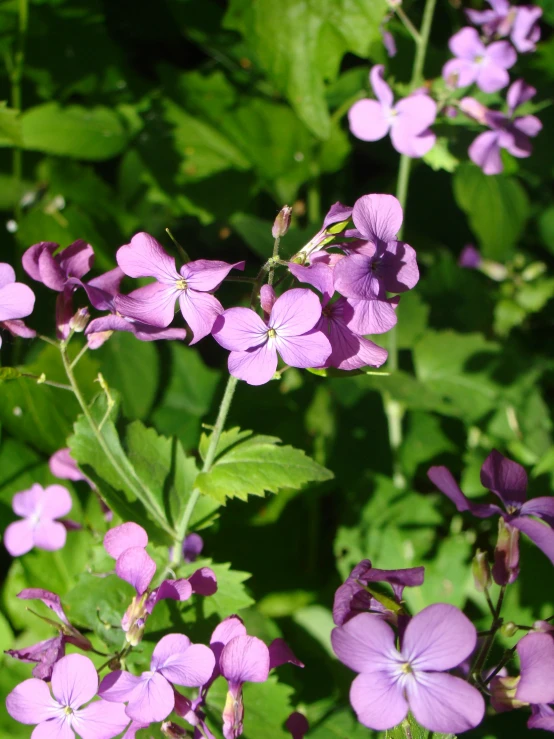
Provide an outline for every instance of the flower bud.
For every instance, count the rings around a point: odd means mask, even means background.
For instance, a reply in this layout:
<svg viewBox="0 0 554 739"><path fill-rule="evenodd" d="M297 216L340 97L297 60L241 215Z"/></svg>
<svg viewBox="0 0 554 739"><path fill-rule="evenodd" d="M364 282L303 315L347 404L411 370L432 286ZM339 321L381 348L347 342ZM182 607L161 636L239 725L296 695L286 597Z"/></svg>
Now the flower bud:
<svg viewBox="0 0 554 739"><path fill-rule="evenodd" d="M108 664L109 669L112 671L116 671L121 669L121 662L119 658L120 657L114 657Z"/></svg>
<svg viewBox="0 0 554 739"><path fill-rule="evenodd" d="M272 227L272 235L274 239L283 237L287 232L290 226L292 209L291 207L285 205L281 210L277 216Z"/></svg>
<svg viewBox="0 0 554 739"><path fill-rule="evenodd" d="M495 550L495 561L492 569L492 573L494 580L497 584L502 586L511 584L517 579L519 572L519 530L506 523L501 516L499 519L499 527L498 538Z"/></svg>
<svg viewBox="0 0 554 739"><path fill-rule="evenodd" d="M490 684L491 696L491 703L494 709L499 713L509 711L526 705L525 703L516 699L515 696L520 677L497 677L493 678Z"/></svg>
<svg viewBox="0 0 554 739"><path fill-rule="evenodd" d="M518 632L518 626L514 622L510 621L503 624L500 630L502 634L507 637L512 637Z"/></svg>
<svg viewBox="0 0 554 739"><path fill-rule="evenodd" d="M77 311L69 321L69 326L71 330L77 333L83 332L90 318L90 314L88 308L84 307L77 310Z"/></svg>
<svg viewBox="0 0 554 739"><path fill-rule="evenodd" d="M173 722L165 720L161 726L161 730L162 734L170 739L179 739L182 737L187 736L186 730L177 724Z"/></svg>
<svg viewBox="0 0 554 739"><path fill-rule="evenodd" d="M508 275L508 271L505 265L488 259L483 259L480 265L480 271L495 281L500 282L504 281Z"/></svg>
<svg viewBox="0 0 554 739"><path fill-rule="evenodd" d="M478 592L482 592L488 589L492 583L491 572L487 556L487 553L480 550L477 550L472 562L472 571L475 583L475 587Z"/></svg>

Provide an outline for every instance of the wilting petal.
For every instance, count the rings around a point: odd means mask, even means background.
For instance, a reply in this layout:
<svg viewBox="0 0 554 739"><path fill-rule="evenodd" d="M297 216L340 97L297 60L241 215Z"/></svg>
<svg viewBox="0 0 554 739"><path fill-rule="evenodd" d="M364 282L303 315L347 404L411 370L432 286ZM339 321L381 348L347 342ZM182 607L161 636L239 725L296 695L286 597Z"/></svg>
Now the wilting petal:
<svg viewBox="0 0 554 739"><path fill-rule="evenodd" d="M245 262L243 261L232 264L227 263L223 261L211 260L197 260L183 265L180 270L182 277L186 280L188 287L196 291L207 292L217 288L233 268L241 270L244 270Z"/></svg>
<svg viewBox="0 0 554 739"><path fill-rule="evenodd" d="M32 289L22 283L15 282L0 288L0 321L4 321L23 318L30 315L32 313L35 301L35 296Z"/></svg>
<svg viewBox="0 0 554 739"><path fill-rule="evenodd" d="M472 60L477 56L484 56L486 49L480 38L476 29L468 27L464 27L450 38L448 45L450 50L454 56L461 59Z"/></svg>
<svg viewBox="0 0 554 739"><path fill-rule="evenodd" d="M468 149L468 153L471 160L482 169L485 174L490 175L498 174L503 171L503 164L500 154L499 135L497 131L488 131L477 136Z"/></svg>
<svg viewBox="0 0 554 739"><path fill-rule="evenodd" d="M529 537L536 545L550 560L554 565L554 530L547 524L521 515L514 518L509 521L510 525L518 529Z"/></svg>
<svg viewBox="0 0 554 739"><path fill-rule="evenodd" d="M189 343L192 345L196 343L201 339L210 334L217 318L223 311L223 307L219 301L212 295L208 293L198 292L192 289L188 289L180 293L179 300L181 312L185 320L193 332L193 340Z"/></svg>
<svg viewBox="0 0 554 739"><path fill-rule="evenodd" d="M265 682L268 677L270 666L269 648L261 640L255 637L246 635L233 637L224 647L220 655L219 664L221 672L230 684L237 685L247 682Z"/></svg>
<svg viewBox="0 0 554 739"><path fill-rule="evenodd" d="M116 257L119 266L127 276L136 278L141 277L155 277L160 283L173 284L181 278L175 267L175 259L167 254L159 243L151 236L144 231L133 236L130 243L121 247L117 252Z"/></svg>
<svg viewBox="0 0 554 739"><path fill-rule="evenodd" d="M10 716L22 724L34 724L43 722L55 716L61 708L52 697L46 683L41 680L31 678L22 682L11 691L6 699L6 707Z"/></svg>
<svg viewBox="0 0 554 739"><path fill-rule="evenodd" d="M341 626L334 629L331 633L331 641L333 649L340 661L356 672L373 674L381 670L386 669L400 661L400 656L395 647L395 636L391 627L373 614L363 613L356 616Z"/></svg>
<svg viewBox="0 0 554 739"><path fill-rule="evenodd" d="M331 298L334 292L333 277L333 268L326 264L322 263L316 263L310 266L299 265L291 262L288 266L291 273L301 282L309 284L316 288L322 294L323 300L323 305L326 305Z"/></svg>
<svg viewBox="0 0 554 739"><path fill-rule="evenodd" d="M98 689L98 694L105 700L116 703L123 703L129 701L134 690L138 687L141 682L141 678L133 675L128 672L119 670L107 674L102 680Z"/></svg>
<svg viewBox="0 0 554 739"><path fill-rule="evenodd" d="M72 725L79 736L83 739L111 739L122 732L125 727L129 724L129 718L126 713L124 705L100 700L92 703L74 714Z"/></svg>
<svg viewBox="0 0 554 739"><path fill-rule="evenodd" d="M276 330L278 339L285 339L305 334L311 330L320 319L322 310L320 301L316 295L309 290L301 288L294 288L283 293L275 302L267 325Z"/></svg>
<svg viewBox="0 0 554 739"><path fill-rule="evenodd" d="M88 658L80 654L72 654L64 657L54 666L51 685L54 696L62 706L69 706L75 710L92 699L97 692L98 686L98 675L92 661Z"/></svg>
<svg viewBox="0 0 554 739"><path fill-rule="evenodd" d="M268 328L257 313L249 308L239 307L226 310L215 321L212 333L217 342L226 349L233 351L242 352L259 346L267 341Z"/></svg>
<svg viewBox="0 0 554 739"><path fill-rule="evenodd" d="M376 141L385 137L389 130L390 126L390 120L385 114L383 107L378 101L369 99L362 99L353 104L348 113L349 126L352 133L355 137L363 141Z"/></svg>
<svg viewBox="0 0 554 739"><path fill-rule="evenodd" d="M500 497L504 504L508 506L517 503L521 504L525 502L528 480L526 471L521 465L503 456L497 450L493 449L484 462L481 469L480 479L482 485Z"/></svg>
<svg viewBox="0 0 554 739"><path fill-rule="evenodd" d="M263 345L247 351L232 351L229 356L228 361L228 368L230 373L234 376L245 381L251 385L259 385L264 384L272 378L277 368L277 352L273 341L268 341Z"/></svg>
<svg viewBox="0 0 554 739"><path fill-rule="evenodd" d="M0 290L7 285L16 282L16 277L15 272L12 266L7 263L0 263Z"/></svg>
<svg viewBox="0 0 554 739"><path fill-rule="evenodd" d="M65 650L65 641L63 635L59 635L53 638L42 641L23 649L15 650L6 650L6 654L23 662L36 664L32 671L33 676L41 680L51 681L53 666L64 656Z"/></svg>
<svg viewBox="0 0 554 739"><path fill-rule="evenodd" d="M46 551L55 551L61 549L65 544L67 535L67 531L65 527L62 523L45 520L38 523L35 527L33 533L33 540L35 546Z"/></svg>
<svg viewBox="0 0 554 739"><path fill-rule="evenodd" d="M554 640L550 634L540 633L531 633L522 638L518 643L516 648L519 656L521 677L516 692L516 699L533 704L550 703L554 701Z"/></svg>
<svg viewBox="0 0 554 739"><path fill-rule="evenodd" d="M392 304L389 301L376 299L366 300L358 298L349 298L345 299L345 304L342 310L342 317L348 327L354 333L362 336L369 334L380 334L389 331L397 322L397 316ZM336 306L339 302L333 304Z"/></svg>
<svg viewBox="0 0 554 739"><path fill-rule="evenodd" d="M470 86L476 79L478 71L478 67L472 61L459 58L455 58L446 62L442 69L442 74L443 78L447 84L458 88Z"/></svg>
<svg viewBox="0 0 554 739"><path fill-rule="evenodd" d="M207 567L203 567L195 571L188 579L194 593L205 596L210 596L217 592L217 578L213 570Z"/></svg>
<svg viewBox="0 0 554 739"><path fill-rule="evenodd" d="M175 701L173 688L161 674L155 672L151 673L144 673L139 683L132 693L126 712L129 717L138 722L147 724L164 720L170 714L174 707Z"/></svg>
<svg viewBox="0 0 554 739"><path fill-rule="evenodd" d="M38 507L43 495L43 487L36 483L30 489L15 494L12 501L12 508L17 515L23 517L29 517L37 513L39 509Z"/></svg>
<svg viewBox="0 0 554 739"><path fill-rule="evenodd" d="M29 520L25 519L9 524L4 533L4 545L11 556L15 557L20 556L30 551L34 545L34 528L32 524Z"/></svg>
<svg viewBox="0 0 554 739"><path fill-rule="evenodd" d="M364 237L375 244L379 241L386 242L394 240L402 224L403 217L402 208L397 198L391 195L370 194L363 196L356 201L353 210L353 220L356 227Z"/></svg>
<svg viewBox="0 0 554 739"><path fill-rule="evenodd" d="M320 331L314 330L300 336L289 336L283 339L279 334L275 339L275 346L281 357L286 364L293 367L303 368L312 367L319 367L323 366L331 354L332 350L331 344L328 338Z"/></svg>
<svg viewBox="0 0 554 739"><path fill-rule="evenodd" d="M131 547L123 552L118 558L116 562L116 573L119 577L132 585L140 596L148 589L156 570L156 564L142 547Z"/></svg>
<svg viewBox="0 0 554 739"><path fill-rule="evenodd" d="M72 507L72 501L68 490L64 487L60 485L54 484L45 488L40 504L40 512L41 518L50 519L55 519L68 514Z"/></svg>
<svg viewBox="0 0 554 739"><path fill-rule="evenodd" d="M292 650L284 640L280 638L275 638L269 646L270 670L278 667L286 663L290 663L300 667L304 667L304 665L294 654Z"/></svg>
<svg viewBox="0 0 554 739"><path fill-rule="evenodd" d="M480 724L484 716L485 704L482 696L477 689L469 685L466 681L448 674L429 672L418 672L413 680L407 681L407 695L411 711L419 724L433 732L449 734L466 731Z"/></svg>
<svg viewBox="0 0 554 739"><path fill-rule="evenodd" d="M146 531L140 526L132 522L128 522L109 530L104 537L103 544L108 554L116 560L124 551L133 547L146 547L148 543L148 537Z"/></svg>
<svg viewBox="0 0 554 739"><path fill-rule="evenodd" d="M405 718L408 712L408 704L397 681L386 672L375 671L370 674L360 674L354 679L350 691L350 701L360 723L375 730L382 731L389 729L398 724Z"/></svg>
<svg viewBox="0 0 554 739"><path fill-rule="evenodd" d="M30 600L39 599L60 618L61 621L69 626L69 622L65 613L59 596L56 594L46 590L37 588L27 588L18 593L17 597L24 600Z"/></svg>
<svg viewBox="0 0 554 739"><path fill-rule="evenodd" d="M427 474L429 478L441 492L445 494L455 505L459 512L469 511L478 518L486 518L496 514L502 514L501 508L493 504L477 504L467 499L459 487L450 471L445 466L434 466L429 469Z"/></svg>
<svg viewBox="0 0 554 739"><path fill-rule="evenodd" d="M473 652L477 639L476 629L466 616L456 607L446 604L438 603L427 607L410 620L404 634L401 651L403 657L410 663L414 670L427 670L438 671L450 669L458 665Z"/></svg>
<svg viewBox="0 0 554 739"><path fill-rule="evenodd" d="M139 288L128 295L118 295L114 300L116 310L123 316L136 319L147 324L161 328L167 327L173 319L175 314L175 302L181 291L176 287L175 283L171 285L156 282Z"/></svg>
<svg viewBox="0 0 554 739"><path fill-rule="evenodd" d="M377 99L378 99L381 104L387 108L391 107L394 99L392 91L388 84L384 80L384 65L374 65L370 72L370 82Z"/></svg>

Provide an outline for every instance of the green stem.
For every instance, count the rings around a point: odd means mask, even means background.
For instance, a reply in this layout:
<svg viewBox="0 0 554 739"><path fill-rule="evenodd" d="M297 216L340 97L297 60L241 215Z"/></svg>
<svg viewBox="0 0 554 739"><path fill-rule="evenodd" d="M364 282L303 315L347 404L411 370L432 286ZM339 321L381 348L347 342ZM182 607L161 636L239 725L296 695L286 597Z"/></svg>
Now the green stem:
<svg viewBox="0 0 554 739"><path fill-rule="evenodd" d="M421 39L420 33L415 27L407 15L403 10L401 6L393 8L395 13L404 25L412 37L415 42L419 44Z"/></svg>
<svg viewBox="0 0 554 739"><path fill-rule="evenodd" d="M406 482L402 472L398 453L402 443L402 419L404 411L403 406L386 392L384 396L384 408L388 423L389 441L391 449L393 468L393 479L396 486L401 489L405 487ZM416 51L413 66L410 86L412 90L421 82L427 51L431 27L436 4L436 0L426 0L420 31L413 37L416 41ZM405 211L411 170L411 158L403 154L400 158L397 182L396 195L404 213ZM388 335L389 342L388 349L389 353L388 362L391 372L398 370L398 352L396 327L393 327ZM402 239L403 225L398 234L398 238Z"/></svg>
<svg viewBox="0 0 554 739"><path fill-rule="evenodd" d="M71 363L71 369L73 369L78 363L84 354L85 354L89 347L87 342L79 352L75 358Z"/></svg>
<svg viewBox="0 0 554 739"><path fill-rule="evenodd" d="M152 502L149 490L144 487L139 478L131 479L117 460L93 417L75 378L67 353L66 341L60 347L61 356L65 371L74 394L89 425L101 449L116 472L127 484L134 494L143 504L152 517L161 528L173 537L175 533L165 519L165 517Z"/></svg>
<svg viewBox="0 0 554 739"><path fill-rule="evenodd" d="M220 405L216 422L212 433L210 437L209 444L201 471L205 473L209 472L213 464L216 454L217 447L226 422L229 411L238 381L236 377L230 375ZM183 544L192 515L201 493L202 492L196 487L192 492L187 504L178 528L178 535L173 547L172 562L177 564L180 559Z"/></svg>
<svg viewBox="0 0 554 739"><path fill-rule="evenodd" d="M273 250L271 267L270 268L268 278L268 285L272 285L274 277L274 267L276 262L278 261L279 253L280 237L276 237L274 241L274 245Z"/></svg>
<svg viewBox="0 0 554 739"><path fill-rule="evenodd" d="M490 633L482 647L470 672L470 677L480 680L481 674L493 644L497 632L502 625L502 621L500 617L506 589L506 586L502 586L500 590L499 596L496 607L493 614L493 621L491 627Z"/></svg>
<svg viewBox="0 0 554 739"><path fill-rule="evenodd" d="M56 388L65 390L73 392L73 388L69 385L64 384L53 381L50 381L43 377L28 373L21 373L21 376L24 377L35 380L38 384L42 384Z"/></svg>
<svg viewBox="0 0 554 739"><path fill-rule="evenodd" d="M29 13L28 0L19 0L18 6L19 10L19 16L17 46L14 56L13 64L10 75L11 79L11 95L12 107L21 113L22 105L22 79L25 55L25 42L28 25L28 19ZM23 173L22 150L20 146L15 146L13 152L12 166L13 170L14 186L16 196L15 211L15 218L18 223L22 212L21 211L22 177Z"/></svg>

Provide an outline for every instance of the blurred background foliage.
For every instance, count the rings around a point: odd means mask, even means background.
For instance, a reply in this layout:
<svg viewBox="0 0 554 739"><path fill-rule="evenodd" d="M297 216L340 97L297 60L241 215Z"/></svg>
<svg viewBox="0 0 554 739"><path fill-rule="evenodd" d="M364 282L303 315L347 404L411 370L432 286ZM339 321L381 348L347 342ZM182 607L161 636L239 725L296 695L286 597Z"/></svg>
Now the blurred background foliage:
<svg viewBox="0 0 554 739"><path fill-rule="evenodd" d="M285 667L278 682L246 688L246 739L287 736L282 725L293 705L300 705L311 721L313 739L369 737L371 732L357 725L346 700L351 673L334 659L329 645L333 592L355 563L368 556L380 568L426 565L425 585L405 593L414 611L440 599L464 608L487 627L485 600L474 591L468 564L474 546L488 547L495 533L489 521L468 521L433 491L425 473L430 464L447 463L470 496L480 496L479 467L493 446L530 468L531 494L549 494L554 476L554 447L552 442L554 249L554 110L548 97L554 88L554 2L543 0L543 39L535 54L520 58L514 72L538 88L544 127L528 160L505 159L505 174L488 178L466 159L473 133L454 121L437 125L438 144L426 160L414 163L407 204L405 238L418 252L422 276L416 289L400 301L398 330L399 370L388 377L322 378L292 370L260 389L239 385L229 424L273 435L302 449L336 474L332 481L247 502L232 501L204 535L206 556L233 566L227 575L221 570L222 595L193 632L205 639L219 618L240 610L252 632L267 638L283 634L306 665L303 673ZM163 230L169 227L193 258L245 259L251 275L272 252L271 223L282 204L293 205L293 226L282 244L290 255L317 230L328 207L337 200L351 204L365 192L395 192L398 158L388 139L371 145L352 139L346 124L347 107L367 88L369 65L383 62L399 91L410 79L414 45L400 24L389 22L399 53L387 61L379 28L388 9L384 0L133 0L5 0L0 3L0 49L5 63L0 78L0 158L1 259L19 267L22 251L39 240L69 244L80 237L94 245L98 272L115 266L115 250L142 229L173 249ZM140 343L128 334L116 336L79 364L80 381L91 398L98 370L120 394L123 418L140 420L165 435L177 437L190 455L197 448L202 422L212 423L226 373L224 352L208 338L197 346ZM26 645L53 632L13 597L23 586L47 587L63 595L75 622L108 640L126 602L119 581L93 578L104 524L94 497L82 483L70 485L75 500L74 517L87 527L56 554L32 553L12 563L3 549L1 555L7 574L0 606L0 646ZM28 382L1 385L0 511L3 527L12 520L11 497L34 481L52 482L46 458L66 443L79 409L69 394ZM510 589L506 614L518 624L553 615L554 603L551 563L524 542L521 580ZM439 0L425 72L427 80L440 75L449 36L465 22L459 1ZM39 344L4 338L1 363L39 368L53 379L64 379L57 355ZM407 486L395 488L383 396L398 400L404 413L400 464ZM163 630L195 617L172 606L159 606L135 663L142 666ZM526 733L524 714L490 719L467 737L520 737ZM34 282L38 308L29 323L44 334L54 332L54 295ZM498 264L487 273L459 268L457 256L468 241ZM29 667L6 658L0 677L3 695L29 673ZM241 285L226 285L220 296L227 307L244 299ZM30 734L2 713L0 732L19 738ZM423 3L405 1L404 9L418 24ZM212 699L217 707L224 698L215 688Z"/></svg>

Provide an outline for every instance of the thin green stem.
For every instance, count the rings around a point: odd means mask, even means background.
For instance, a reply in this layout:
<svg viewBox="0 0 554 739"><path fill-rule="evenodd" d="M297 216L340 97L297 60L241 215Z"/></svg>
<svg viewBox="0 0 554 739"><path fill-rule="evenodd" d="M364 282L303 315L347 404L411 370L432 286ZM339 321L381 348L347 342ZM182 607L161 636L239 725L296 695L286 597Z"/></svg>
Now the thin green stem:
<svg viewBox="0 0 554 739"><path fill-rule="evenodd" d="M268 285L272 285L274 278L274 267L278 260L279 254L280 237L276 237L274 241L273 252L272 257L272 261L269 272L268 279Z"/></svg>
<svg viewBox="0 0 554 739"><path fill-rule="evenodd" d="M213 464L216 455L218 443L224 428L238 381L236 377L230 375L220 405L216 422L212 433L210 437L209 444L201 471L205 473L209 472ZM172 563L177 563L180 559L183 544L192 515L201 493L200 488L195 488L192 492L186 506L178 528L178 535L173 547Z"/></svg>
<svg viewBox="0 0 554 739"><path fill-rule="evenodd" d="M38 334L37 333L37 338L48 344L57 347L55 348L59 348L60 344L56 341L45 336Z"/></svg>
<svg viewBox="0 0 554 739"><path fill-rule="evenodd" d="M502 624L502 620L500 616L503 604L506 586L502 586L499 595L497 603L493 613L493 620L489 634L481 649L469 674L474 679L481 680L481 673L485 665L497 632Z"/></svg>
<svg viewBox="0 0 554 739"><path fill-rule="evenodd" d="M419 42L417 45L411 81L412 89L422 81L430 33L436 4L436 0L426 0L422 21L419 33Z"/></svg>
<svg viewBox="0 0 554 739"><path fill-rule="evenodd" d="M79 352L75 358L71 363L71 369L73 370L74 368L78 363L82 357L87 351L89 347L87 342Z"/></svg>
<svg viewBox="0 0 554 739"><path fill-rule="evenodd" d="M182 246L175 238L169 228L166 228L165 231L169 236L176 248L184 263L187 263L191 261L189 256L186 251Z"/></svg>
<svg viewBox="0 0 554 739"><path fill-rule="evenodd" d="M35 380L38 384L42 384L53 387L58 389L62 389L68 391L73 392L73 388L69 385L47 380L43 375L39 376L33 374L27 373L21 373L21 376L24 377Z"/></svg>
<svg viewBox="0 0 554 739"><path fill-rule="evenodd" d="M401 6L394 7L394 12L401 21L408 31L416 43L419 44L421 40L421 37L419 32L404 11Z"/></svg>
<svg viewBox="0 0 554 739"><path fill-rule="evenodd" d="M22 106L22 82L25 54L25 43L28 25L29 8L28 4L28 0L18 0L18 6L19 14L17 44L10 73L11 91L11 102L14 109L21 112ZM13 150L12 166L16 198L15 207L15 220L19 222L21 211L21 203L23 168L22 151L20 146L16 145Z"/></svg>

